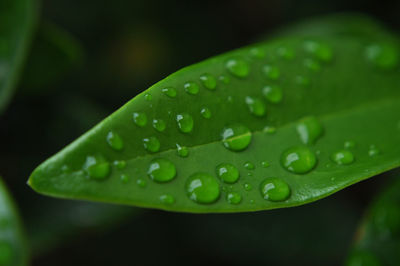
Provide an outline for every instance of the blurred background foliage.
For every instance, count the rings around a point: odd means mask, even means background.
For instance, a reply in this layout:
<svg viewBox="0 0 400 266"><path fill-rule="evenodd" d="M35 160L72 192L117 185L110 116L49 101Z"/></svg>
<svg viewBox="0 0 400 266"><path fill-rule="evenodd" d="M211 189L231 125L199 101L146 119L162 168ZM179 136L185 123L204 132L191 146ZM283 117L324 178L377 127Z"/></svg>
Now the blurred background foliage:
<svg viewBox="0 0 400 266"><path fill-rule="evenodd" d="M400 28L399 0L386 5L383 1L339 0L263 0L200 1L124 0L107 1L103 0L42 0L40 20L23 74L11 103L0 117L0 171L17 201L31 244L33 265L43 266L84 265L201 265L208 263L223 265L340 265L346 257L359 221L371 198L389 177L380 176L347 189L328 198L306 206L257 213L196 215L137 209L128 207L48 198L34 193L25 183L31 171L40 163L86 131L137 94L174 71L201 60L254 42L285 25L307 17L343 11L363 12L378 18L396 31Z"/></svg>

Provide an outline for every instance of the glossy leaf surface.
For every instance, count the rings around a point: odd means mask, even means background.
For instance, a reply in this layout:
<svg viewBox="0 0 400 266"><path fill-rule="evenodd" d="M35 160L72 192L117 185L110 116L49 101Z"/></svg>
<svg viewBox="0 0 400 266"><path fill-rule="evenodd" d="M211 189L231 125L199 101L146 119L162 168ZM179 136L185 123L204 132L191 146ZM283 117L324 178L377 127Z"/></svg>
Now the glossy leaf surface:
<svg viewBox="0 0 400 266"><path fill-rule="evenodd" d="M0 178L0 265L15 266L20 266L27 265L28 259L28 253L26 243L22 231L20 222L13 202L2 180Z"/></svg>
<svg viewBox="0 0 400 266"><path fill-rule="evenodd" d="M232 212L261 210L301 205L329 195L347 186L400 165L400 128L399 52L397 38L379 27L371 29L371 34L339 34L330 23L326 23L326 32L319 34L307 28L269 41L224 54L178 71L136 97L80 138L37 168L30 177L29 184L37 191L52 196L103 201L188 212ZM341 24L341 16L334 23Z"/></svg>
<svg viewBox="0 0 400 266"><path fill-rule="evenodd" d="M26 56L32 33L36 17L37 8L34 1L30 0L2 0L0 4L0 112L4 109L6 104L9 102L21 71L22 64Z"/></svg>

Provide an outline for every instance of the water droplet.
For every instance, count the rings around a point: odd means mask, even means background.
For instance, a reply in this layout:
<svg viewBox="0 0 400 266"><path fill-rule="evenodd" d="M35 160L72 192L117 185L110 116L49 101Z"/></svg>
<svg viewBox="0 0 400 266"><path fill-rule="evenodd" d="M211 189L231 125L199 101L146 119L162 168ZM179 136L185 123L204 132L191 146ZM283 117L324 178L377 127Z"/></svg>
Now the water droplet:
<svg viewBox="0 0 400 266"><path fill-rule="evenodd" d="M198 203L205 204L213 203L219 198L220 194L220 190L219 185L216 179L212 176L206 173L196 173L189 177L186 183L186 190L190 199Z"/></svg>
<svg viewBox="0 0 400 266"><path fill-rule="evenodd" d="M254 204L255 202L252 198L250 201L251 204Z"/></svg>
<svg viewBox="0 0 400 266"><path fill-rule="evenodd" d="M110 146L112 148L115 150L119 151L123 149L123 145L124 146L122 138L116 133L112 131L110 131L107 135L107 139L106 137L107 142Z"/></svg>
<svg viewBox="0 0 400 266"><path fill-rule="evenodd" d="M235 192L231 192L227 194L226 198L228 202L228 203L236 205L240 203L242 199L241 195L239 193Z"/></svg>
<svg viewBox="0 0 400 266"><path fill-rule="evenodd" d="M187 93L193 95L194 95L198 94L199 90L199 86L194 82L188 82L184 84L184 88Z"/></svg>
<svg viewBox="0 0 400 266"><path fill-rule="evenodd" d="M143 188L147 186L147 184L146 180L139 178L136 182L136 183L139 187Z"/></svg>
<svg viewBox="0 0 400 266"><path fill-rule="evenodd" d="M1 240L0 243L0 265L4 265L4 266L8 265L12 265L13 257L14 252L12 247L10 243L3 240Z"/></svg>
<svg viewBox="0 0 400 266"><path fill-rule="evenodd" d="M181 132L186 133L188 133L192 131L193 130L193 126L194 124L192 116L186 113L181 113L176 116L176 120L178 124L178 126Z"/></svg>
<svg viewBox="0 0 400 266"><path fill-rule="evenodd" d="M294 50L290 48L286 47L279 47L277 50L277 52L278 56L279 56L285 59L289 60L294 58L295 54Z"/></svg>
<svg viewBox="0 0 400 266"><path fill-rule="evenodd" d="M239 171L234 165L227 163L223 163L219 165L218 165L216 169L218 177L224 182L227 183L234 183L238 181L239 177L240 176Z"/></svg>
<svg viewBox="0 0 400 266"><path fill-rule="evenodd" d="M71 173L72 171L72 170L68 165L64 165L61 167L61 171L64 173Z"/></svg>
<svg viewBox="0 0 400 266"><path fill-rule="evenodd" d="M245 99L245 101L251 114L255 115L253 116L261 117L265 115L266 111L266 107L263 101L259 98L258 98L247 96Z"/></svg>
<svg viewBox="0 0 400 266"><path fill-rule="evenodd" d="M161 203L168 205L171 205L175 203L175 199L172 195L166 194L162 195L161 195L159 199L160 199Z"/></svg>
<svg viewBox="0 0 400 266"><path fill-rule="evenodd" d="M339 165L347 165L353 163L354 159L354 156L352 152L348 150L341 150L332 154L331 157L332 161Z"/></svg>
<svg viewBox="0 0 400 266"><path fill-rule="evenodd" d="M380 154L380 150L374 145L371 145L369 148L368 154L371 158L372 157L376 156Z"/></svg>
<svg viewBox="0 0 400 266"><path fill-rule="evenodd" d="M264 49L263 49L259 47L254 47L249 50L249 53L252 57L260 59L265 57L266 53L265 53Z"/></svg>
<svg viewBox="0 0 400 266"><path fill-rule="evenodd" d="M160 132L163 132L165 130L166 126L166 124L164 120L160 119L153 119L153 128Z"/></svg>
<svg viewBox="0 0 400 266"><path fill-rule="evenodd" d="M178 155L181 157L187 157L189 153L189 151L187 147L179 145L180 144L176 144L177 150Z"/></svg>
<svg viewBox="0 0 400 266"><path fill-rule="evenodd" d="M350 140L349 141L345 141L344 146L344 148L349 149L353 148L357 145L356 144L354 141Z"/></svg>
<svg viewBox="0 0 400 266"><path fill-rule="evenodd" d="M162 91L164 94L171 98L175 98L177 94L177 92L175 88L171 87L165 87L167 88L163 88Z"/></svg>
<svg viewBox="0 0 400 266"><path fill-rule="evenodd" d="M297 125L296 128L298 133L301 140L304 144L313 144L315 143L317 139L321 137L323 133L323 129L319 121L313 116L309 116L311 117L306 117L300 120Z"/></svg>
<svg viewBox="0 0 400 266"><path fill-rule="evenodd" d="M269 65L266 65L262 67L262 73L268 78L272 80L277 80L280 76L280 71L278 67Z"/></svg>
<svg viewBox="0 0 400 266"><path fill-rule="evenodd" d="M224 75L220 75L222 76L219 76L219 80L223 83L225 84L229 84L230 82L230 78Z"/></svg>
<svg viewBox="0 0 400 266"><path fill-rule="evenodd" d="M129 176L125 174L122 174L120 177L121 182L126 183L129 181Z"/></svg>
<svg viewBox="0 0 400 266"><path fill-rule="evenodd" d="M147 92L144 96L145 100L147 101L151 101L152 99L152 95L148 93Z"/></svg>
<svg viewBox="0 0 400 266"><path fill-rule="evenodd" d="M289 185L284 181L280 179L276 178L267 178L262 182L261 187L261 192L264 199L275 202L279 201L283 201L288 199L291 193Z"/></svg>
<svg viewBox="0 0 400 266"><path fill-rule="evenodd" d="M399 57L399 53L398 49L395 44L388 43L385 43L381 44L374 44L370 45L367 47L365 52L367 60L369 61L378 67L382 69L392 69L398 65Z"/></svg>
<svg viewBox="0 0 400 266"><path fill-rule="evenodd" d="M115 160L113 163L113 164L116 168L121 170L125 168L126 166L126 161L122 160Z"/></svg>
<svg viewBox="0 0 400 266"><path fill-rule="evenodd" d="M310 81L309 78L302 76L298 75L300 76L296 76L295 81L295 83L301 86L306 87L310 85Z"/></svg>
<svg viewBox="0 0 400 266"><path fill-rule="evenodd" d="M99 156L87 156L84 164L83 169L90 178L97 179L103 179L107 177L109 175L110 171L110 164L107 162L103 156L97 155Z"/></svg>
<svg viewBox="0 0 400 266"><path fill-rule="evenodd" d="M158 139L156 137L152 136L151 137L145 138L143 140L143 144L146 150L150 152L158 152L160 148L160 143Z"/></svg>
<svg viewBox="0 0 400 266"><path fill-rule="evenodd" d="M136 125L140 127L142 127L146 126L147 122L147 115L145 113L141 112L134 112L133 115L133 120Z"/></svg>
<svg viewBox="0 0 400 266"><path fill-rule="evenodd" d="M246 162L244 165L244 167L248 170L254 170L255 169L255 165L254 164L250 162Z"/></svg>
<svg viewBox="0 0 400 266"><path fill-rule="evenodd" d="M304 60L304 66L309 69L313 71L319 71L321 67L319 63L313 59L309 58L308 58Z"/></svg>
<svg viewBox="0 0 400 266"><path fill-rule="evenodd" d="M252 189L252 185L249 183L245 183L243 186L246 191L251 191Z"/></svg>
<svg viewBox="0 0 400 266"><path fill-rule="evenodd" d="M160 182L167 182L175 178L176 174L176 168L174 164L170 161L166 159L160 158L151 161L149 168L147 173L153 181Z"/></svg>
<svg viewBox="0 0 400 266"><path fill-rule="evenodd" d="M306 41L304 44L304 48L305 50L313 55L320 60L326 62L328 62L332 60L333 54L331 47L326 44L314 41Z"/></svg>
<svg viewBox="0 0 400 266"><path fill-rule="evenodd" d="M281 163L284 168L291 172L298 174L304 174L312 170L315 166L317 162L317 159L315 155L309 148L302 146L298 146L290 148L282 153L281 159Z"/></svg>
<svg viewBox="0 0 400 266"><path fill-rule="evenodd" d="M266 161L262 161L261 164L261 165L263 168L267 168L271 165Z"/></svg>
<svg viewBox="0 0 400 266"><path fill-rule="evenodd" d="M211 118L212 114L210 109L206 107L203 107L200 112L203 117L207 119Z"/></svg>
<svg viewBox="0 0 400 266"><path fill-rule="evenodd" d="M229 59L226 63L226 67L229 72L233 75L239 78L244 78L248 76L250 71L249 64L248 66L247 62L241 59Z"/></svg>
<svg viewBox="0 0 400 266"><path fill-rule="evenodd" d="M222 141L225 147L231 150L236 151L241 151L245 149L249 146L250 143L252 138L252 134L250 130L245 126L240 124L235 124L225 128L224 129L222 133Z"/></svg>
<svg viewBox="0 0 400 266"><path fill-rule="evenodd" d="M283 96L282 89L278 86L274 85L270 85L268 86L264 86L262 90L262 92L264 96L269 102L274 103L280 103L282 100Z"/></svg>
<svg viewBox="0 0 400 266"><path fill-rule="evenodd" d="M276 127L270 126L265 126L263 130L263 132L267 133L268 134L274 134L276 131Z"/></svg>
<svg viewBox="0 0 400 266"><path fill-rule="evenodd" d="M203 85L206 89L213 90L215 90L217 85L217 81L216 81L215 77L210 74L207 74L207 73L200 76L200 80Z"/></svg>

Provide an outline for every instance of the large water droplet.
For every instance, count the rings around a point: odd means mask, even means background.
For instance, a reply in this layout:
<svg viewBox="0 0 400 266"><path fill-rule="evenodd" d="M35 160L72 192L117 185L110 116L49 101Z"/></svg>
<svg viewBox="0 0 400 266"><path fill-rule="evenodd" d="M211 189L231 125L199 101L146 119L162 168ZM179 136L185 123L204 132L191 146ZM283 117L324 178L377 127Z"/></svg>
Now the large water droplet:
<svg viewBox="0 0 400 266"><path fill-rule="evenodd" d="M160 199L161 203L165 204L166 205L171 205L175 203L175 199L172 195L168 194L163 194L165 195L161 195L159 199Z"/></svg>
<svg viewBox="0 0 400 266"><path fill-rule="evenodd" d="M241 195L239 193L235 192L231 192L227 194L226 198L228 202L228 203L236 205L240 203L242 199Z"/></svg>
<svg viewBox="0 0 400 266"><path fill-rule="evenodd" d="M367 60L369 61L378 67L384 69L391 69L397 66L399 59L399 51L397 47L393 44L389 43L385 43L381 44L374 44L370 45L367 47L365 52Z"/></svg>
<svg viewBox="0 0 400 266"><path fill-rule="evenodd" d="M288 199L291 193L289 185L284 181L280 179L276 178L267 178L262 182L261 187L261 192L264 199L275 202L279 201L283 201Z"/></svg>
<svg viewBox="0 0 400 266"><path fill-rule="evenodd" d="M250 130L245 126L241 124L234 124L225 128L224 129L222 133L222 141L225 147L231 150L236 151L241 151L245 149L249 146L250 143L252 138L252 134Z"/></svg>
<svg viewBox="0 0 400 266"><path fill-rule="evenodd" d="M186 183L186 190L190 199L198 203L205 204L213 203L219 198L220 194L220 190L219 185L216 179L212 176L206 173L196 173L189 177Z"/></svg>
<svg viewBox="0 0 400 266"><path fill-rule="evenodd" d="M186 113L181 113L176 116L176 120L178 124L178 126L181 132L186 133L188 133L192 131L194 123L193 120L192 116Z"/></svg>
<svg viewBox="0 0 400 266"><path fill-rule="evenodd" d="M315 56L317 58L322 61L327 62L331 61L333 56L332 48L326 44L314 41L306 41L304 44L304 49L308 52Z"/></svg>
<svg viewBox="0 0 400 266"><path fill-rule="evenodd" d="M224 182L227 183L236 183L239 178L239 171L234 165L227 163L223 163L219 165L218 165L216 169L218 177Z"/></svg>
<svg viewBox="0 0 400 266"><path fill-rule="evenodd" d="M244 78L248 76L250 71L250 70L249 66L247 62L241 59L229 59L226 63L226 67L229 72L233 75L240 78Z"/></svg>
<svg viewBox="0 0 400 266"><path fill-rule="evenodd" d="M107 177L109 175L110 171L110 165L103 156L98 155L96 156L87 156L85 162L83 166L83 169L90 178L97 179L103 179Z"/></svg>
<svg viewBox="0 0 400 266"><path fill-rule="evenodd" d="M274 103L279 103L282 101L283 95L282 89L279 86L275 85L269 85L263 87L262 92L264 96L269 102Z"/></svg>
<svg viewBox="0 0 400 266"><path fill-rule="evenodd" d="M106 137L107 142L110 146L112 148L119 151L122 150L124 145L123 142L122 138L116 133L112 131L110 131L107 135L107 139Z"/></svg>
<svg viewBox="0 0 400 266"><path fill-rule="evenodd" d="M269 65L266 65L262 67L262 73L268 78L272 80L277 80L280 76L280 71L278 67Z"/></svg>
<svg viewBox="0 0 400 266"><path fill-rule="evenodd" d="M154 129L155 129L160 132L163 132L165 130L166 126L166 124L164 120L160 119L154 119L153 121L153 125Z"/></svg>
<svg viewBox="0 0 400 266"><path fill-rule="evenodd" d="M341 165L347 165L353 163L354 159L354 156L352 152L348 150L339 150L331 155L331 158L336 164Z"/></svg>
<svg viewBox="0 0 400 266"><path fill-rule="evenodd" d="M167 88L163 88L162 91L164 94L171 98L175 98L177 94L177 92L175 88L171 87L165 87Z"/></svg>
<svg viewBox="0 0 400 266"><path fill-rule="evenodd" d="M146 150L147 150L154 153L154 152L158 152L160 148L160 143L158 139L156 137L152 136L151 137L145 138L143 140L143 144Z"/></svg>
<svg viewBox="0 0 400 266"><path fill-rule="evenodd" d="M206 107L203 107L200 112L201 114L204 118L209 119L211 118L212 114L210 109Z"/></svg>
<svg viewBox="0 0 400 266"><path fill-rule="evenodd" d="M207 74L207 73L200 76L200 80L203 85L206 89L213 90L215 90L217 85L217 82L215 77L210 74Z"/></svg>
<svg viewBox="0 0 400 266"><path fill-rule="evenodd" d="M291 172L298 174L303 174L308 172L312 170L315 166L317 162L317 159L315 155L309 148L301 146L300 146L290 148L282 153L281 159L281 163L284 168Z"/></svg>
<svg viewBox="0 0 400 266"><path fill-rule="evenodd" d="M149 168L147 173L153 181L160 182L167 182L173 179L176 175L176 168L174 164L170 161L166 159L160 158L151 161Z"/></svg>
<svg viewBox="0 0 400 266"><path fill-rule="evenodd" d="M253 116L261 117L265 115L266 111L266 107L262 99L248 96L245 99L245 101L251 114L255 115Z"/></svg>
<svg viewBox="0 0 400 266"><path fill-rule="evenodd" d="M315 143L317 139L321 137L323 133L323 129L319 121L313 116L309 116L311 117L306 117L300 120L297 125L296 128L298 133L301 140L304 144L313 144Z"/></svg>
<svg viewBox="0 0 400 266"><path fill-rule="evenodd" d="M176 144L177 150L178 155L181 157L187 157L189 153L189 151L187 147L179 145L180 144Z"/></svg>
<svg viewBox="0 0 400 266"><path fill-rule="evenodd" d="M198 94L199 90L199 86L194 82L188 82L184 84L184 88L187 93L193 95L194 95Z"/></svg>
<svg viewBox="0 0 400 266"><path fill-rule="evenodd" d="M141 112L134 112L133 115L133 120L136 125L140 127L142 127L146 126L147 122L147 115L145 113Z"/></svg>

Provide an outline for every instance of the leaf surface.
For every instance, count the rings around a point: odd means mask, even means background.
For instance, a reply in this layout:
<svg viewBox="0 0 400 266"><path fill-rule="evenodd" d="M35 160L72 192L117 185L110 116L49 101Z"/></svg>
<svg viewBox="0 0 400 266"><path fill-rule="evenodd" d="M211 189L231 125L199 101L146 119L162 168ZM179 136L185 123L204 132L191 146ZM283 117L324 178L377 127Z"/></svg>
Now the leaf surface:
<svg viewBox="0 0 400 266"><path fill-rule="evenodd" d="M288 33L271 40L224 54L183 69L167 77L136 97L70 145L38 167L30 177L29 184L37 191L52 196L110 202L177 211L196 212L229 212L252 211L294 206L314 201L350 185L400 165L400 128L399 51L397 38L381 28L371 29L371 34L346 34L340 37L332 25L322 19L319 23L327 28L322 35L305 27L303 33ZM342 24L340 15L334 24Z"/></svg>

